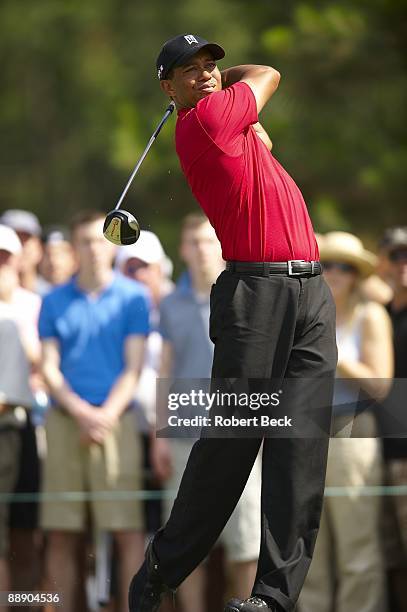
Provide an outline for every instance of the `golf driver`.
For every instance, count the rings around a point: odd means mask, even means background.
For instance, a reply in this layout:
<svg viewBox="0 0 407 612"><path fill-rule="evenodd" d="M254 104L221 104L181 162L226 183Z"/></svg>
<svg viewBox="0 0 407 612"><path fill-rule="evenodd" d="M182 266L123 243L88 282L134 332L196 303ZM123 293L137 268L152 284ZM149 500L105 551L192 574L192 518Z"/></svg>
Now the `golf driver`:
<svg viewBox="0 0 407 612"><path fill-rule="evenodd" d="M164 115L156 129L152 135L143 153L137 163L117 203L114 209L107 214L104 224L103 231L105 238L117 245L127 245L135 243L138 239L140 234L140 227L138 222L132 214L124 210L119 210L123 200L133 180L148 152L164 124L175 108L175 104L172 100Z"/></svg>

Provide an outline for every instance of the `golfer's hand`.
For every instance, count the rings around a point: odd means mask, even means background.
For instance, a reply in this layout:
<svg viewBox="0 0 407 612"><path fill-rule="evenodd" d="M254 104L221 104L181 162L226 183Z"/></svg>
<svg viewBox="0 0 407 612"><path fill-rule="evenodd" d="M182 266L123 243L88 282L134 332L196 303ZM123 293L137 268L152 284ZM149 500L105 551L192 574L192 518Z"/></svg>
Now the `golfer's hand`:
<svg viewBox="0 0 407 612"><path fill-rule="evenodd" d="M163 438L152 438L150 454L150 459L153 471L158 480L165 481L169 479L173 472L172 455L170 445L167 439Z"/></svg>

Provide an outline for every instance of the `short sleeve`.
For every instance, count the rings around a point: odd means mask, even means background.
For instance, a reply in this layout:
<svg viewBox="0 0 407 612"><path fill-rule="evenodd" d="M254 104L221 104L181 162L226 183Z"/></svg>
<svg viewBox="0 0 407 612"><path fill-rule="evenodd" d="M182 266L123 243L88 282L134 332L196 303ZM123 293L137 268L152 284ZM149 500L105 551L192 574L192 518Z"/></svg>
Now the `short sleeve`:
<svg viewBox="0 0 407 612"><path fill-rule="evenodd" d="M147 294L141 292L130 297L127 309L127 315L126 336L131 335L148 335L150 331L150 300Z"/></svg>
<svg viewBox="0 0 407 612"><path fill-rule="evenodd" d="M43 299L40 310L38 321L38 326L39 336L41 340L52 338L58 338L55 318L52 306L52 301L50 298L50 294Z"/></svg>
<svg viewBox="0 0 407 612"><path fill-rule="evenodd" d="M171 328L168 315L169 309L168 301L165 298L160 304L160 318L159 327L158 331L165 341L171 341Z"/></svg>
<svg viewBox="0 0 407 612"><path fill-rule="evenodd" d="M212 93L197 103L196 110L197 116L202 126L208 134L220 148L225 148L238 136L244 133L250 125L258 122L258 117L256 101L254 94L249 85L243 82L239 82L219 92Z"/></svg>

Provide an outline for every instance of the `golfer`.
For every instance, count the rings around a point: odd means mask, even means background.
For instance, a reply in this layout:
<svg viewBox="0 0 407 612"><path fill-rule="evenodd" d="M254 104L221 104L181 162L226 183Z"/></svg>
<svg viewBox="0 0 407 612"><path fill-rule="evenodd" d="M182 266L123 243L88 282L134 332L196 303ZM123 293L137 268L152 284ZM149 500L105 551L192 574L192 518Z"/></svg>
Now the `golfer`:
<svg viewBox="0 0 407 612"><path fill-rule="evenodd" d="M215 61L225 56L223 48L196 35L189 34L175 37L164 44L156 63L161 88L175 102L178 113L175 138L181 166L193 193L213 226L221 243L226 267L212 288L210 334L215 346L212 377L218 379L292 380L297 382L316 377L328 381L327 409L329 413L337 355L335 339L335 306L330 292L322 277L317 244L305 204L299 188L270 152L272 144L257 117L277 89L281 75L271 67L251 65L233 67L220 72ZM261 517L262 521L261 544L257 573L251 597L246 600L233 599L224 609L229 612L293 611L311 561L321 513L329 436L293 437L265 437L263 451ZM156 534L147 549L145 562L130 584L129 603L131 612L152 612L158 610L163 594L176 588L206 556L227 522L243 491L262 441L259 437L212 437L202 437L193 446L169 520ZM298 401L298 410L313 418L312 398L292 394L292 401Z"/></svg>

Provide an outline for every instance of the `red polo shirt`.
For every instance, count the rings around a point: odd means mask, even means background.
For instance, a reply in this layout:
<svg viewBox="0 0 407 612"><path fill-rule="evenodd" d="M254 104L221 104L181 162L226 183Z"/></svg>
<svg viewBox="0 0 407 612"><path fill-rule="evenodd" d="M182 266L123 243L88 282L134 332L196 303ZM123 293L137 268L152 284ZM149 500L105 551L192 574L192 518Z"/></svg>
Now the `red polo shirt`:
<svg viewBox="0 0 407 612"><path fill-rule="evenodd" d="M213 93L200 100L194 109L183 109L179 111L176 127L176 148L182 168L194 195L213 226L222 245L223 258L227 260L248 261L285 261L293 259L318 260L319 254L312 226L302 194L294 181L273 156L251 127L258 119L255 97L250 87L246 83L240 82L221 91Z"/></svg>

